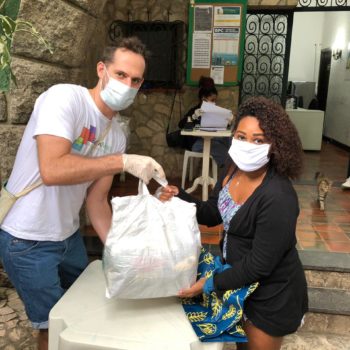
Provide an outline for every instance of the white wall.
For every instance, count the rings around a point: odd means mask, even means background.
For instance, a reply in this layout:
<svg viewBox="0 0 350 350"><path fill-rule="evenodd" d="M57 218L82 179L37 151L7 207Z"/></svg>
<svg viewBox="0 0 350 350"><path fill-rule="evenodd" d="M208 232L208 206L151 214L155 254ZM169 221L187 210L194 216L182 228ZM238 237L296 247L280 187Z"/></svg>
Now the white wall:
<svg viewBox="0 0 350 350"><path fill-rule="evenodd" d="M332 57L329 85L325 118L325 122L324 135L350 147L350 69L346 69L346 63L349 51L350 35L350 12L327 12L325 19L325 24L323 34L323 45L327 45L331 48L339 33L342 38L342 43L343 47L342 58L336 61Z"/></svg>
<svg viewBox="0 0 350 350"><path fill-rule="evenodd" d="M315 12L295 13L293 26L289 74L288 80L315 81L317 85L318 80L320 53L321 49L327 48L331 48L337 36L338 30L343 31L344 48L342 54L342 58L336 61L332 58L325 120L324 135L345 145L350 146L350 69L345 69L347 57L349 50L348 46L350 42L350 12L340 12Z"/></svg>
<svg viewBox="0 0 350 350"><path fill-rule="evenodd" d="M320 52L322 48L322 36L325 13L323 12L309 12L301 13L300 12L294 14L290 59L288 80L299 81L309 81L317 83L318 79Z"/></svg>

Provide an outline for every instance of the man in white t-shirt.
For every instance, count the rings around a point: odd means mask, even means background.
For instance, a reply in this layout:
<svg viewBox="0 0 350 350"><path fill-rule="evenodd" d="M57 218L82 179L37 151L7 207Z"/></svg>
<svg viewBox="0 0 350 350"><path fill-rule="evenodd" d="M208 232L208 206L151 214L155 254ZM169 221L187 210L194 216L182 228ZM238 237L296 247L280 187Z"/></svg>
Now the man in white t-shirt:
<svg viewBox="0 0 350 350"><path fill-rule="evenodd" d="M23 301L29 318L35 328L40 329L39 342L39 350L47 349L47 335L49 311L84 269L88 262L86 251L79 230L79 212L85 198L89 219L100 238L104 243L111 221L111 211L108 201L108 195L114 175L123 171L128 172L148 183L151 178L155 176L166 179L162 167L152 158L144 156L124 154L126 143L125 136L115 117L119 111L128 107L133 101L142 82L145 68L145 46L136 38L127 38L121 40L116 47L106 49L103 58L97 65L98 84L89 90L81 86L66 84L55 85L39 96L19 147L14 166L6 187L9 192L14 194L41 180L42 184L24 196L18 199L1 224L0 235L0 258L9 277Z"/></svg>

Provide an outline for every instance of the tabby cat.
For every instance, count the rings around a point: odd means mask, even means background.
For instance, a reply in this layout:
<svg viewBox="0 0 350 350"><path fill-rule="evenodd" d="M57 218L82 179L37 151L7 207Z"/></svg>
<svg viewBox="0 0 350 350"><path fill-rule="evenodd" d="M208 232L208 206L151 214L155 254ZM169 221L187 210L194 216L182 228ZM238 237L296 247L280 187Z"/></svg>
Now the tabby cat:
<svg viewBox="0 0 350 350"><path fill-rule="evenodd" d="M331 188L333 182L321 172L316 172L315 174L315 178L317 181L318 201L320 206L320 210L325 210L325 200Z"/></svg>

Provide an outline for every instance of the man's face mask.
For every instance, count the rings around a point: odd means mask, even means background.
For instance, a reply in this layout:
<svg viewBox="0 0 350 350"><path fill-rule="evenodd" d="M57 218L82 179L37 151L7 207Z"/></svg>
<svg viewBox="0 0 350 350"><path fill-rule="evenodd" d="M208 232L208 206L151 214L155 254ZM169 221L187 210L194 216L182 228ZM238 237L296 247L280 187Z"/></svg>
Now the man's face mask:
<svg viewBox="0 0 350 350"><path fill-rule="evenodd" d="M130 106L133 102L138 91L138 89L130 87L127 85L115 79L110 77L107 71L106 66L105 69L106 73L109 78L108 82L104 88L100 93L101 98L106 105L114 111L120 111L125 109Z"/></svg>

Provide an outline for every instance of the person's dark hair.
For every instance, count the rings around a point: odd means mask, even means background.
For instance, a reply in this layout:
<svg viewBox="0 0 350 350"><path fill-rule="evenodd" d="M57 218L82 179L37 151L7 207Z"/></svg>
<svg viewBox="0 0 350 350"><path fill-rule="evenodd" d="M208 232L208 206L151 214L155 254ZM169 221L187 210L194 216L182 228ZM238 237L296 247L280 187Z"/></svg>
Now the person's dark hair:
<svg viewBox="0 0 350 350"><path fill-rule="evenodd" d="M216 89L214 81L211 77L207 77L201 76L201 78L199 80L199 87L198 96L201 101L203 97L206 98L212 95L218 95L217 89Z"/></svg>
<svg viewBox="0 0 350 350"><path fill-rule="evenodd" d="M113 46L107 46L104 50L101 57L100 61L104 62L105 63L112 63L114 58L115 51L118 49L123 49L128 50L140 55L147 61L147 59L149 55L149 53L145 46L138 37L134 36L130 37L127 37L119 39Z"/></svg>
<svg viewBox="0 0 350 350"><path fill-rule="evenodd" d="M271 143L270 154L270 164L275 168L277 173L288 177L292 179L298 178L302 170L303 156L302 145L297 131L286 112L280 105L264 97L250 97L239 106L237 117L234 126L234 130L236 130L240 121L245 117L252 116L258 119L260 128L264 131L265 137L268 143Z"/></svg>

